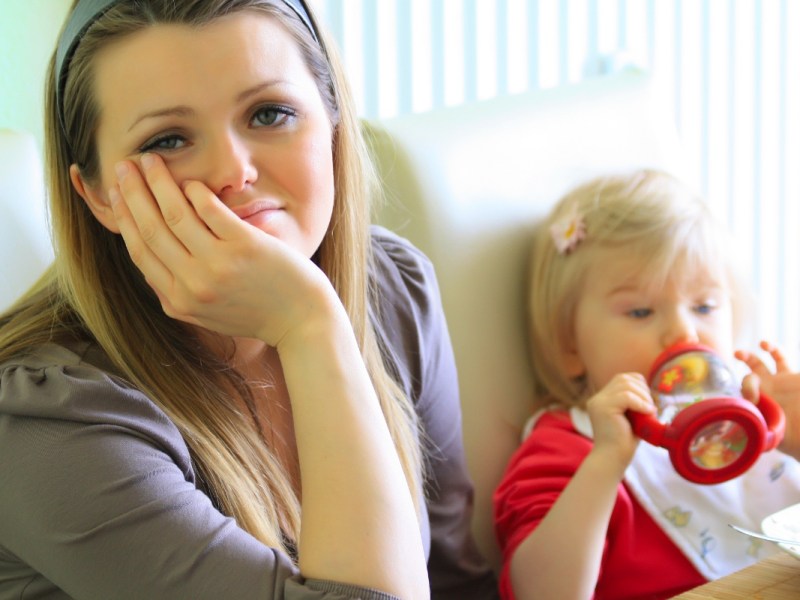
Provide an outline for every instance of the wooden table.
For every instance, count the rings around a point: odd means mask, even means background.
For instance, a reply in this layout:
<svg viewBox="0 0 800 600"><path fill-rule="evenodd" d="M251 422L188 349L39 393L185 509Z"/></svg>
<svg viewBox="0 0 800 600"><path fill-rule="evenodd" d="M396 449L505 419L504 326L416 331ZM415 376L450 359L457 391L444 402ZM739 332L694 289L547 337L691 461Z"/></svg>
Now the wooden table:
<svg viewBox="0 0 800 600"><path fill-rule="evenodd" d="M740 571L698 587L674 597L683 600L773 600L800 599L800 560L785 552L781 552Z"/></svg>

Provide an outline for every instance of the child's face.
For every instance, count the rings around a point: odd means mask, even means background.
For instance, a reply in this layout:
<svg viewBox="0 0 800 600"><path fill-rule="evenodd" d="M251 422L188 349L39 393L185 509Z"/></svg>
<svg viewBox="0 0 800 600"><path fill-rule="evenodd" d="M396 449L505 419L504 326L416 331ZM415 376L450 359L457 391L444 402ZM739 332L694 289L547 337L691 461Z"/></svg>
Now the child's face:
<svg viewBox="0 0 800 600"><path fill-rule="evenodd" d="M642 260L625 251L598 249L595 261L590 268L576 309L573 344L564 362L571 377L585 375L590 392L594 393L608 383L614 375L624 372L637 372L647 376L654 361L663 350L677 342L701 343L714 349L724 357L731 356L733 349L733 320L729 290L724 287L722 274L701 269L687 273L677 269L659 290L649 285L648 271L642 268Z"/></svg>

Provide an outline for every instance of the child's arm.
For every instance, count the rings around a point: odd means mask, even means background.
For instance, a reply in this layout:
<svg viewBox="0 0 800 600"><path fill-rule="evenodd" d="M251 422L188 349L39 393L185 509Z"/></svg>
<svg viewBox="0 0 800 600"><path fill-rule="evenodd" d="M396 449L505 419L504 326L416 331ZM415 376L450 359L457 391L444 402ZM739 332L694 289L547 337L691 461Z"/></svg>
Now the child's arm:
<svg viewBox="0 0 800 600"><path fill-rule="evenodd" d="M775 400L783 409L786 419L786 429L784 439L778 448L800 460L800 373L793 371L789 366L780 350L775 346L763 340L760 344L761 349L770 354L775 364L774 374L767 365L756 354L744 351L737 351L734 355L751 369L752 373L745 378L742 387L743 396L756 403L760 391Z"/></svg>
<svg viewBox="0 0 800 600"><path fill-rule="evenodd" d="M516 599L523 600L530 598L543 599L588 598L592 596L596 585L608 525L617 495L618 486L638 444L625 413L627 409L648 413L655 411L646 381L640 374L620 374L589 400L586 407L592 422L594 437L593 448L540 524L516 549L511 560L510 576Z"/></svg>

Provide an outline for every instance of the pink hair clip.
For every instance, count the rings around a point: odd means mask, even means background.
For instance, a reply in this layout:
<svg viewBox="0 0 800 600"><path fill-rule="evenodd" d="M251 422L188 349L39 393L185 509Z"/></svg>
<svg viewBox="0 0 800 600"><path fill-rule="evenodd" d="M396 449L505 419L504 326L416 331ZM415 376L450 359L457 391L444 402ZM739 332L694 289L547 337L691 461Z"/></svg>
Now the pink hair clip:
<svg viewBox="0 0 800 600"><path fill-rule="evenodd" d="M580 241L585 238L586 233L586 229L583 217L578 210L577 203L570 210L550 226L550 232L557 250L561 254L568 254L575 249Z"/></svg>

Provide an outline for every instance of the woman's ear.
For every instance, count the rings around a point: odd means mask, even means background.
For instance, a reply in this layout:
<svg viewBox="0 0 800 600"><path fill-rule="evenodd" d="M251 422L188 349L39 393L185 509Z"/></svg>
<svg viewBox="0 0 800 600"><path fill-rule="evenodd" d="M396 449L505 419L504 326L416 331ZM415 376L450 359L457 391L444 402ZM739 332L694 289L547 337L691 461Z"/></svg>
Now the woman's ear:
<svg viewBox="0 0 800 600"><path fill-rule="evenodd" d="M91 185L84 180L77 165L73 163L70 167L70 177L72 184L76 191L86 203L88 207L95 217L105 228L114 233L119 234L120 232L111 204L106 193L96 187Z"/></svg>

